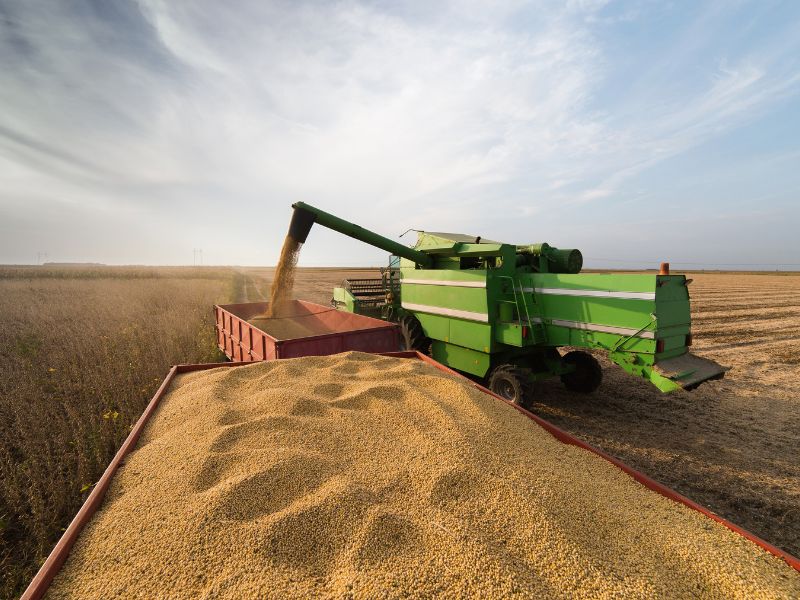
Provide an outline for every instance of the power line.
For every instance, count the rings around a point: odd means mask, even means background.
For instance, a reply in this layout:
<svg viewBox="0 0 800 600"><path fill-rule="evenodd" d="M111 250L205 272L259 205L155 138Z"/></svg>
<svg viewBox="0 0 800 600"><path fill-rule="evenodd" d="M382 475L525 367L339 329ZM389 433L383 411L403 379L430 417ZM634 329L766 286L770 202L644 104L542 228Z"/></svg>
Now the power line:
<svg viewBox="0 0 800 600"><path fill-rule="evenodd" d="M767 262L755 263L739 262L733 263L711 262L698 262L670 259L669 262L673 264L681 264L701 266L800 266L800 263ZM638 264L651 262L655 264L662 262L663 259L616 259L596 257L587 257L586 260L626 263Z"/></svg>

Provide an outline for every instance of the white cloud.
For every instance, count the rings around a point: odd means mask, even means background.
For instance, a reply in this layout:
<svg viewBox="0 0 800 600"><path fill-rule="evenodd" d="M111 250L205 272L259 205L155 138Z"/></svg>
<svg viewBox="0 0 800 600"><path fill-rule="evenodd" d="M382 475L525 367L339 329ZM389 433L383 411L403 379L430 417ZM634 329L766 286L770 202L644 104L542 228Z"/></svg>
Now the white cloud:
<svg viewBox="0 0 800 600"><path fill-rule="evenodd" d="M729 59L701 85L665 97L659 86L638 85L622 107L596 105L609 72L600 29L637 18L637 6L606 16L607 2L465 4L393 7L355 3L183 3L149 0L120 14L104 14L32 1L10 11L1 41L5 49L15 48L16 63L0 73L0 124L14 135L0 137L0 172L4 210L53 204L80 211L120 209L133 233L116 249L97 249L119 260L160 260L135 246L154 231L153 220L176 223L173 243L158 250L177 254L199 244L193 236L217 229L216 253L222 262L274 261L278 246L260 249L251 260L237 242L236 213L262 225L265 239L283 232L291 200L314 202L388 233L413 226L469 230L494 215L533 216L553 203L601 203L614 196L632 176L746 121L798 88L798 73L776 70L787 50Z"/></svg>

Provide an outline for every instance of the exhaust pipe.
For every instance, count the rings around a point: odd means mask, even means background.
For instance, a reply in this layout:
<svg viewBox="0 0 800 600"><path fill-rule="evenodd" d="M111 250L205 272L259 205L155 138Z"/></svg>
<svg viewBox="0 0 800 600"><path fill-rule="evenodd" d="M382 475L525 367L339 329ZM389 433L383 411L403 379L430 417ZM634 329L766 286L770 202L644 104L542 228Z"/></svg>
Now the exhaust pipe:
<svg viewBox="0 0 800 600"><path fill-rule="evenodd" d="M294 205L294 212L289 227L288 236L301 244L305 243L312 226L316 220L316 214Z"/></svg>

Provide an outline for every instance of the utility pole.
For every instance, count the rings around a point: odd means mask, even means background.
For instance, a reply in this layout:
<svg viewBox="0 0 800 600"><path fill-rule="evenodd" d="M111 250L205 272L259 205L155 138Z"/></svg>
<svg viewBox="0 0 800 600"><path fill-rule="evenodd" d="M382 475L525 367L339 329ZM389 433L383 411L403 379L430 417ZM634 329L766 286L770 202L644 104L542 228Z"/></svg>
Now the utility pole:
<svg viewBox="0 0 800 600"><path fill-rule="evenodd" d="M193 248L193 266L203 266L203 248Z"/></svg>

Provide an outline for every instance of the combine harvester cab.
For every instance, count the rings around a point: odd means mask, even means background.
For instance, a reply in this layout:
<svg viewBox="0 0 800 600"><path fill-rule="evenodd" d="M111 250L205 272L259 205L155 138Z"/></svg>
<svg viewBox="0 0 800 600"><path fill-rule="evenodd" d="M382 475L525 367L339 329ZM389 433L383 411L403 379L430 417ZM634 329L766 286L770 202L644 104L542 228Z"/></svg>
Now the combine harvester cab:
<svg viewBox="0 0 800 600"><path fill-rule="evenodd" d="M568 347L607 351L609 358L631 374L649 380L663 392L693 388L707 380L721 378L726 370L715 362L689 354L691 331L688 280L682 275L670 275L667 267L657 274L615 274L581 273L583 258L578 249L558 249L547 244L513 245L461 234L421 232L413 249L303 203L297 203L288 234L302 244L316 223L380 248L399 258L399 267L385 270L381 279L351 281L334 290L333 305L340 310L376 316L399 323L407 349L428 353L436 360L459 371L484 379L492 390L515 403L528 404L534 397L533 385L537 380L558 376L573 392L592 393L602 382L602 369L593 355L580 349L562 355L557 348Z"/></svg>

